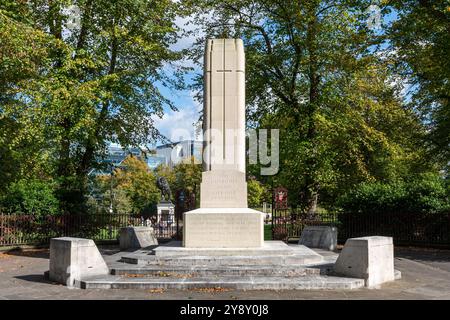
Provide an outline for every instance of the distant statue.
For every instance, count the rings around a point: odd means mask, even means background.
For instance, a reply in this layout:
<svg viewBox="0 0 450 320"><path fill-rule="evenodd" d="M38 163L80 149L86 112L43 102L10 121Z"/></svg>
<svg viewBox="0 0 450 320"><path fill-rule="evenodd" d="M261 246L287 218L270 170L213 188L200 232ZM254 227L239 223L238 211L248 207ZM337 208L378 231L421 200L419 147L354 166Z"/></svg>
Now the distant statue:
<svg viewBox="0 0 450 320"><path fill-rule="evenodd" d="M170 201L171 197L171 190L167 180L165 177L158 177L157 180L157 187L160 189L161 193L161 198L162 200L166 200L166 195L167 197L167 201Z"/></svg>

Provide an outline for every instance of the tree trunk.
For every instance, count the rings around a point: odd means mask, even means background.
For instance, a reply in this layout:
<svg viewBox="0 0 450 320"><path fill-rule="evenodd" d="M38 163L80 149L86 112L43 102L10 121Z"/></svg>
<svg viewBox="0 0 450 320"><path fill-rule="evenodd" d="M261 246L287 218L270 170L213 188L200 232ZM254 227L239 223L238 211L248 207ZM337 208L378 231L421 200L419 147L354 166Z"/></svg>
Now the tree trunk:
<svg viewBox="0 0 450 320"><path fill-rule="evenodd" d="M311 143L311 150L306 163L307 170L304 188L306 211L309 215L315 214L318 200L318 184L316 179L317 159L317 155L315 143L316 137L316 131L314 117L318 107L319 99L319 82L317 54L317 45L316 41L317 31L317 23L316 8L314 5L309 14L309 19L307 26L307 33L306 44L309 55L308 67L309 67L308 77L309 83L309 104L307 112L307 117L308 125L306 135L306 140Z"/></svg>
<svg viewBox="0 0 450 320"><path fill-rule="evenodd" d="M102 107L96 123L96 127L91 134L86 143L84 151L76 171L77 179L81 191L84 195L87 191L88 174L95 159L96 151L98 149L99 141L103 140L98 138L103 134L102 133L108 115L109 103L111 103L107 100L102 103ZM116 70L117 57L118 51L118 42L115 36L115 23L113 20L113 35L111 43L111 55L108 74L114 74Z"/></svg>

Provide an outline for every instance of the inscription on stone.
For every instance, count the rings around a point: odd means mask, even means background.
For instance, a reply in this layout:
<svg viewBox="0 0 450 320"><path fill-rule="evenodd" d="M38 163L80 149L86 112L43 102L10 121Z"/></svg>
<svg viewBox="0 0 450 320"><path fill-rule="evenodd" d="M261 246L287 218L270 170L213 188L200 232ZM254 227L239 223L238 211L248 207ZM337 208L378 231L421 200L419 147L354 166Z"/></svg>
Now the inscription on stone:
<svg viewBox="0 0 450 320"><path fill-rule="evenodd" d="M247 185L245 179L245 174L235 170L230 171L224 170L218 170L214 171L205 172L202 174L201 193L201 208L210 208L231 207L235 208L239 207L243 208L247 207Z"/></svg>
<svg viewBox="0 0 450 320"><path fill-rule="evenodd" d="M242 213L219 213L197 214L190 214L185 216L187 225L191 225L196 227L189 229L189 234L186 234L185 243L187 246L198 247L221 247L225 246L230 247L255 246L259 246L263 237L262 232L262 219L260 213L256 213L247 211Z"/></svg>

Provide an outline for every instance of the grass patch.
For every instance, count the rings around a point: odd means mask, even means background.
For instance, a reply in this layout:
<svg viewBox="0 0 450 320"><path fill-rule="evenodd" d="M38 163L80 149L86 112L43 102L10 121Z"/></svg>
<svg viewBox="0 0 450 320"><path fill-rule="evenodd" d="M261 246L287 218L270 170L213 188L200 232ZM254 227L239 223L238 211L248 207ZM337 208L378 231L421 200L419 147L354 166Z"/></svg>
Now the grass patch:
<svg viewBox="0 0 450 320"><path fill-rule="evenodd" d="M264 240L273 240L272 237L272 228L271 224L267 224L269 225L264 225Z"/></svg>

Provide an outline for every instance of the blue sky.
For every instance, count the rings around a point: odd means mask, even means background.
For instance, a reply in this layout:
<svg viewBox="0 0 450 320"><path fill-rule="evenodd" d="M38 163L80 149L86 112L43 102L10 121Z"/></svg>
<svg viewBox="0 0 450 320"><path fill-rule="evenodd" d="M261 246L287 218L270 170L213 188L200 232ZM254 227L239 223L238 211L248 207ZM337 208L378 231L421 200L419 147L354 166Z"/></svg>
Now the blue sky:
<svg viewBox="0 0 450 320"><path fill-rule="evenodd" d="M178 109L178 111L173 111L167 107L164 111L164 115L162 119L157 116L153 117L157 129L170 140L177 141L187 139L192 139L201 140L201 136L199 136L196 127L202 106L194 98L195 93L189 90L172 90L161 85L159 87L162 94L171 100ZM187 49L193 45L195 38L193 37L183 37L171 48L174 50ZM196 74L202 72L198 66L194 65L192 61L183 61L184 64L193 67L194 70L185 75L186 84L190 84L192 79ZM186 25L190 17L177 19L176 23L180 28L189 29L194 28L190 25ZM181 131L187 132L180 138Z"/></svg>
<svg viewBox="0 0 450 320"><path fill-rule="evenodd" d="M188 137L183 137L183 139L193 139L195 136L195 125L197 122L199 117L199 113L202 107L196 100L195 102L193 95L194 93L188 90L171 90L165 87L161 86L159 88L162 94L170 99L178 109L178 111L174 111L167 107L165 109L164 115L162 119L156 116L154 117L156 128L164 135L171 140L176 141L180 140L179 135L181 134L180 130L185 130ZM189 77L187 77L187 82L190 82Z"/></svg>

